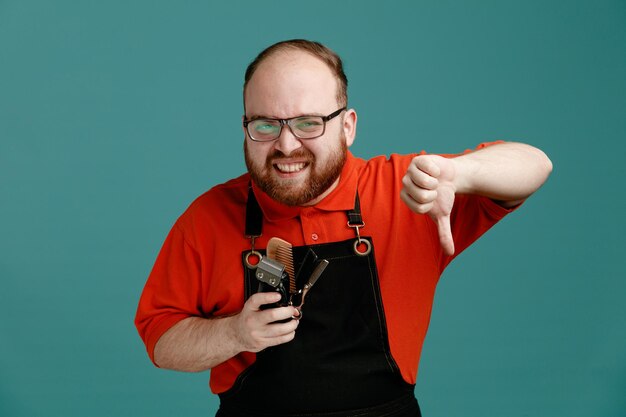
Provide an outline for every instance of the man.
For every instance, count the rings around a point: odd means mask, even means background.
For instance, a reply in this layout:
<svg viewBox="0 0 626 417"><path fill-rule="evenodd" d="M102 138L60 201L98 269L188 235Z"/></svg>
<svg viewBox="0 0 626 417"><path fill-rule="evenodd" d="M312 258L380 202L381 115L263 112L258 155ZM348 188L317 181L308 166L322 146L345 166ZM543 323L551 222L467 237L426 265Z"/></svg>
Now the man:
<svg viewBox="0 0 626 417"><path fill-rule="evenodd" d="M413 392L422 344L427 330L435 288L441 272L454 257L541 186L552 169L550 160L538 149L518 143L483 144L476 151L454 156L418 155L379 157L365 162L347 151L356 136L357 112L347 107L347 82L339 57L321 44L299 39L276 44L263 51L249 66L245 76L243 129L247 174L217 186L198 198L177 221L164 244L140 300L136 324L153 362L160 367L184 371L211 370L210 389L221 396L218 416L280 416L299 415L420 416ZM306 295L306 303L274 304L282 300L279 291L262 292L255 272L271 237L279 237L293 245L294 269L303 267L309 249L329 264ZM310 276L298 276L289 296L299 295Z"/></svg>

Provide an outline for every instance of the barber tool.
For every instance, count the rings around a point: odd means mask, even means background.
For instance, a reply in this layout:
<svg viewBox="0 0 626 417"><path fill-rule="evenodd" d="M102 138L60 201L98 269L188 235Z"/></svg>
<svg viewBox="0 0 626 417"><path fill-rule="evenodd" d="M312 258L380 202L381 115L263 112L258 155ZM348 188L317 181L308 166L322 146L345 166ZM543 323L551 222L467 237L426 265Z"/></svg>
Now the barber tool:
<svg viewBox="0 0 626 417"><path fill-rule="evenodd" d="M305 296L320 277L330 262L324 258L320 260L312 249L308 248L297 274L294 275L292 247L290 243L278 238L272 238L268 241L267 256L263 256L256 267L255 276L259 282L259 292L275 291L281 294L280 302L261 306L262 309L291 305L297 308L300 314L295 318L300 319L302 315L302 307L304 303ZM296 290L296 282L302 282L306 279L305 285L300 289Z"/></svg>
<svg viewBox="0 0 626 417"><path fill-rule="evenodd" d="M294 265L292 247L291 243L277 237L273 237L268 242L266 252L267 250L267 257L277 261L284 265L285 271L289 278L289 293L292 294L296 292L296 286L294 270Z"/></svg>
<svg viewBox="0 0 626 417"><path fill-rule="evenodd" d="M328 265L329 261L325 259L321 259L318 263L315 269L311 275L309 279L305 285L301 291L300 289L301 295L301 301L298 307L299 308L303 306L305 297L311 288L317 281L324 271Z"/></svg>
<svg viewBox="0 0 626 417"><path fill-rule="evenodd" d="M281 300L276 303L265 305L260 308L264 309L289 305L288 283L289 279L288 275L285 271L285 266L281 263L268 257L262 257L259 262L256 269L255 276L259 282L259 292L277 291L281 296Z"/></svg>
<svg viewBox="0 0 626 417"><path fill-rule="evenodd" d="M296 276L296 280L299 281L301 277L308 277L306 283L303 288L291 295L290 304L297 308L300 313L298 319L302 318L302 307L304 304L304 298L311 288L317 281L328 265L328 261L325 259L319 259L313 250L309 248L300 267Z"/></svg>

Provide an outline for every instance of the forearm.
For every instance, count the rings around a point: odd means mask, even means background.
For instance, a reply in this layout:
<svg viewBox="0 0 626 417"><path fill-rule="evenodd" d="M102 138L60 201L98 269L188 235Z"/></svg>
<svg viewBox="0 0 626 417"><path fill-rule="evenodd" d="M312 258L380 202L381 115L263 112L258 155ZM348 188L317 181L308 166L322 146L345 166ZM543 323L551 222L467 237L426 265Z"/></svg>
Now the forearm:
<svg viewBox="0 0 626 417"><path fill-rule="evenodd" d="M549 158L540 150L529 145L509 142L490 146L480 150L454 158L456 171L455 184L457 193L482 195L501 202L504 206L511 206L519 203L536 191L546 180L552 169L552 164Z"/></svg>
<svg viewBox="0 0 626 417"><path fill-rule="evenodd" d="M292 306L261 309L261 306L278 302L281 298L280 294L273 292L253 294L246 302L241 312L231 316L209 319L197 317L189 317L179 322L162 335L154 348L154 359L157 365L163 368L191 372L197 372L210 369L242 352L258 352L268 347L286 343L294 339L299 320L293 320L300 312Z"/></svg>
<svg viewBox="0 0 626 417"><path fill-rule="evenodd" d="M197 372L207 370L231 358L241 351L232 329L232 321L235 317L208 319L197 317L190 317L179 322L167 331L158 341L154 350L154 359L159 367L169 369L188 372Z"/></svg>

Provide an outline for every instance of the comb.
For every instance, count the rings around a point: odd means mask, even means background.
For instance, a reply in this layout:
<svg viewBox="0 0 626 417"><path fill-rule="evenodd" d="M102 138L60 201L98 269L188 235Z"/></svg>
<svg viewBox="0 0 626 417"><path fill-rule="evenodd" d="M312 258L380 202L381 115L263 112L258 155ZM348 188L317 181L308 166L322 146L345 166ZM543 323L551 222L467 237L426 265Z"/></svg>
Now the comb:
<svg viewBox="0 0 626 417"><path fill-rule="evenodd" d="M285 266L285 271L289 277L289 292L292 294L296 292L295 278L292 246L289 242L273 236L268 242L266 250L268 258L275 260L281 263Z"/></svg>

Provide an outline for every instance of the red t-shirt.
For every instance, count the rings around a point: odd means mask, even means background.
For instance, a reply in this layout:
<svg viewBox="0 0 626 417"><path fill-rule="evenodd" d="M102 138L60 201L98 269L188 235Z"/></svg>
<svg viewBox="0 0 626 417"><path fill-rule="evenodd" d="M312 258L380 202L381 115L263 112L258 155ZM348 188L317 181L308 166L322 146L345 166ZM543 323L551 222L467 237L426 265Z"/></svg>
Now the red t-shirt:
<svg viewBox="0 0 626 417"><path fill-rule="evenodd" d="M412 213L400 198L401 180L415 155L393 155L388 159L382 156L367 161L356 158L349 153L337 188L319 203L310 207L289 207L276 202L256 187L254 191L264 215L263 235L256 240L255 248L264 248L270 237L280 237L295 246L311 245L355 238L355 230L347 226L346 211L354 207L355 193L358 188L365 227L361 229L362 236L371 236L374 246L391 352L405 381L412 384L416 381L419 358L429 323L436 284L442 272L451 260L510 211L483 196L456 195L451 221L456 253L452 258L444 255L439 243L437 228L429 216ZM243 269L240 253L250 249L250 240L245 237L245 210L250 177L246 174L223 184L216 186L195 200L176 222L164 243L141 296L136 318L136 325L152 360L156 343L163 333L179 321L191 316L216 317L240 312L244 302ZM255 361L255 353L244 352L211 369L210 385L213 392L220 393L229 389L239 374Z"/></svg>

